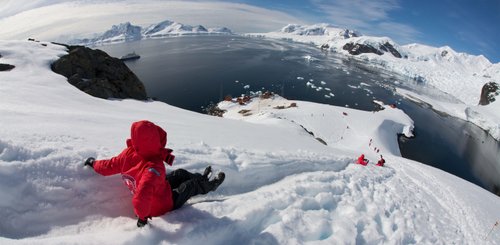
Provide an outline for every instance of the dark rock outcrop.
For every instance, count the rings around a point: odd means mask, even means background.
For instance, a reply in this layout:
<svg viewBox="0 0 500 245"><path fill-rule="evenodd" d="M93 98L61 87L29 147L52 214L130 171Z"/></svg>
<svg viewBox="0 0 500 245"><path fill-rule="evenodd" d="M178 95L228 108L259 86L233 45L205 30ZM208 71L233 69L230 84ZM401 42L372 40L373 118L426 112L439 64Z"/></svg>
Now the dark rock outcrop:
<svg viewBox="0 0 500 245"><path fill-rule="evenodd" d="M131 98L141 100L146 100L147 96L144 85L137 77L121 60L112 57L103 51L99 50L95 50L82 46L70 46L64 45L68 48L69 53L50 65L53 71L68 78L68 82L83 91L93 96L106 99L111 98L122 98L120 99Z"/></svg>
<svg viewBox="0 0 500 245"><path fill-rule="evenodd" d="M15 66L13 65L0 63L0 72L3 71L9 71L15 68ZM2 56L0 53L0 58L2 58Z"/></svg>
<svg viewBox="0 0 500 245"><path fill-rule="evenodd" d="M480 98L479 105L487 105L495 101L495 97L499 95L500 93L500 87L498 83L494 82L490 82L485 84L484 84L482 89Z"/></svg>
<svg viewBox="0 0 500 245"><path fill-rule="evenodd" d="M361 35L355 31L351 30L345 29L343 33L342 34L343 37L347 39L348 38L354 37L358 37Z"/></svg>
<svg viewBox="0 0 500 245"><path fill-rule="evenodd" d="M388 42L387 42L380 46L380 50L381 49L386 52L390 52L394 57L398 58L402 58L402 56L393 46L393 45Z"/></svg>
<svg viewBox="0 0 500 245"><path fill-rule="evenodd" d="M359 44L350 43L346 43L343 47L343 49L348 51L350 55L358 55L364 53L374 53L378 55L382 55L383 53L379 50L369 45Z"/></svg>
<svg viewBox="0 0 500 245"><path fill-rule="evenodd" d="M389 52L394 56L398 58L402 58L402 56L388 41L377 48L367 44L351 43L346 43L343 47L343 49L348 51L350 55L358 55L364 53L374 53L378 55L382 55L385 52Z"/></svg>
<svg viewBox="0 0 500 245"><path fill-rule="evenodd" d="M3 71L9 71L15 68L15 66L13 65L8 64L4 64L0 63L0 72Z"/></svg>

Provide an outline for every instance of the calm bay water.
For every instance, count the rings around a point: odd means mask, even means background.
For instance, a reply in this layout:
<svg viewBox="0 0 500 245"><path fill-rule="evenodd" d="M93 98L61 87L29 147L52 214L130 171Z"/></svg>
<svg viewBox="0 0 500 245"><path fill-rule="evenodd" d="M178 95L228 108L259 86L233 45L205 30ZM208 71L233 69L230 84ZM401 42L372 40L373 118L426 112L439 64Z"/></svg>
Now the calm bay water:
<svg viewBox="0 0 500 245"><path fill-rule="evenodd" d="M482 130L470 123L437 113L424 104L418 104L407 100L394 93L394 88L400 86L426 93L425 87L417 82L386 72L368 67L354 60L328 52L324 52L313 46L289 42L230 36L199 36L197 37L176 37L164 39L139 41L98 47L113 56L118 57L134 51L141 55L141 59L125 63L145 84L149 96L181 108L201 112L208 104L220 101L227 95L237 96L254 91L272 91L290 99L302 100L366 110L374 110L373 99L395 104L402 109L414 120L416 137L412 139L400 139L401 152L403 156L441 169L483 187L488 190L500 193L500 144Z"/></svg>

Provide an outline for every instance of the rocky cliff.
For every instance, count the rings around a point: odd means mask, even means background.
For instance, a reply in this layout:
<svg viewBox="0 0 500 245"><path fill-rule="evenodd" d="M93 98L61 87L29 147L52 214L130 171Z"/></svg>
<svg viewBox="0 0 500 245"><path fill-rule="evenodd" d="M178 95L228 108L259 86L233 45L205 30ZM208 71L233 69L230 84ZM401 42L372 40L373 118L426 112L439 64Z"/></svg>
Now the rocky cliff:
<svg viewBox="0 0 500 245"><path fill-rule="evenodd" d="M343 49L349 52L349 54L354 55L358 55L364 53L374 53L378 55L382 55L386 52L390 52L394 57L398 58L402 58L402 55L395 49L393 45L388 42L376 45L379 47L375 47L369 44L353 43L351 42L344 44Z"/></svg>
<svg viewBox="0 0 500 245"><path fill-rule="evenodd" d="M8 71L14 68L15 68L15 66L8 64L6 64L0 63L0 71ZM0 53L0 58L2 58L2 56Z"/></svg>
<svg viewBox="0 0 500 245"><path fill-rule="evenodd" d="M500 85L499 87L498 83L492 82L488 82L482 87L481 94L480 98L479 105L487 105L495 101L495 97L499 95L500 93Z"/></svg>
<svg viewBox="0 0 500 245"><path fill-rule="evenodd" d="M106 99L111 98L121 98L119 99L131 98L141 100L146 100L147 96L144 85L138 78L121 60L112 57L103 51L91 49L83 46L71 46L65 45L68 49L68 54L63 56L51 65L53 71L68 78L68 82L83 91L93 96Z"/></svg>

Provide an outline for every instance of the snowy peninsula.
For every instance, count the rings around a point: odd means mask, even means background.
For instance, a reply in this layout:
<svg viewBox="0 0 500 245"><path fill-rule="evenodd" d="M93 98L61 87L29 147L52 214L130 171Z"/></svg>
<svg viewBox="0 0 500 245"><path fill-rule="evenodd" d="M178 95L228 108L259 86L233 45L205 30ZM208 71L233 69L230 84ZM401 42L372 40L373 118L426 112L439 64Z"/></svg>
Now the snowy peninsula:
<svg viewBox="0 0 500 245"><path fill-rule="evenodd" d="M409 78L430 88L434 88L443 92L448 96L438 97L422 93L417 93L399 88L397 92L406 97L415 101L428 103L436 110L473 123L487 131L494 138L500 141L500 97L488 105L479 105L482 88L488 82L500 82L500 63L491 64L483 55L477 56L457 52L447 46L438 48L419 44L400 45L387 37L379 37L365 36L358 32L353 30L339 28L329 24L318 24L306 26L290 24L284 27L279 31L266 33L249 33L244 35L252 37L263 37L279 39L286 39L298 42L315 44L319 48L342 54L347 57L361 60L366 65L384 69ZM133 41L151 38L161 38L186 35L234 35L228 28L206 28L200 25L192 26L167 20L144 28L127 22L115 25L109 30L92 38L72 40L68 43L92 46L110 43Z"/></svg>
<svg viewBox="0 0 500 245"><path fill-rule="evenodd" d="M489 132L495 139L500 140L500 96L493 102L486 106L478 105L483 85L489 82L500 83L500 63L493 64L482 55L476 56L457 52L446 46L438 48L419 44L411 44L400 46L388 37L380 37L364 36L359 32L334 26L330 24L300 25L290 24L275 32L263 33L249 33L248 36L284 39L305 43L311 43L323 49L343 54L351 58L362 60L367 65L388 70L408 77L444 92L450 96L446 98L437 98L400 89L398 92L412 99L423 101L432 105L434 109L471 122Z"/></svg>
<svg viewBox="0 0 500 245"><path fill-rule="evenodd" d="M499 197L473 184L435 168L400 157L395 134L403 133L410 137L413 122L403 111L381 104L385 109L377 113L301 101L289 101L279 97L256 98L243 105L225 101L219 105L228 110L224 119L183 110L157 101L117 100L98 99L82 92L67 82L66 78L51 71L50 64L68 52L65 47L44 42L0 41L0 63L9 64L15 68L0 72L0 206L0 244L276 244L500 244L500 229L493 226L498 219ZM176 160L173 167L201 171L208 165L226 172L226 180L215 193L193 199L183 208L153 219L145 229L137 229L128 190L118 176L103 178L83 166L83 159L90 156L101 158L111 157L122 150L129 135L131 122L149 119L168 131L168 147L174 149ZM360 153L365 153L370 162L366 167L354 163ZM381 153L386 160L385 167L374 166Z"/></svg>

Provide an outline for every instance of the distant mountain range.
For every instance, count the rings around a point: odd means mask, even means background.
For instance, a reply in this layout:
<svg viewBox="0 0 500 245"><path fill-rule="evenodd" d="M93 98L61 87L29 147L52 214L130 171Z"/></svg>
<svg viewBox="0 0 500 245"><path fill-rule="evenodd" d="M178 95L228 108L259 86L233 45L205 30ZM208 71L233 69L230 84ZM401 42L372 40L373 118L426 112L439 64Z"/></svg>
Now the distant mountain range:
<svg viewBox="0 0 500 245"><path fill-rule="evenodd" d="M482 55L473 55L457 52L448 46L434 47L416 43L405 45L398 44L388 37L382 37L366 36L356 31L337 27L329 24L300 25L290 24L277 31L264 33L250 33L245 35L252 36L291 40L304 43L311 43L322 49L369 61L368 64L389 69L403 75L427 82L452 95L463 95L457 98L468 104L478 104L479 96L478 92L486 81L500 81L500 63L493 64ZM461 89L476 91L471 95L462 93ZM458 82L462 84L460 88L452 85Z"/></svg>
<svg viewBox="0 0 500 245"><path fill-rule="evenodd" d="M108 43L133 41L151 38L157 38L169 36L190 35L233 35L232 31L226 27L210 28L206 28L202 25L192 26L168 20L166 20L156 24L151 25L145 28L131 24L130 22L127 22L112 26L112 28L101 34L96 34L93 38L76 39L69 41L70 44L93 45Z"/></svg>
<svg viewBox="0 0 500 245"><path fill-rule="evenodd" d="M386 53L390 53L395 57L421 61L430 60L443 61L441 60L456 61L469 61L475 65L488 66L492 64L482 55L476 56L457 52L447 46L438 48L415 43L401 46L388 37L382 37L366 36L357 31L353 30L340 28L330 24L299 25L293 24L289 24L278 31L265 33L252 33L246 35L255 36L261 36L284 39L289 39L300 42L313 43L320 46L321 48L353 55L358 55L364 53L372 53L382 55Z"/></svg>

